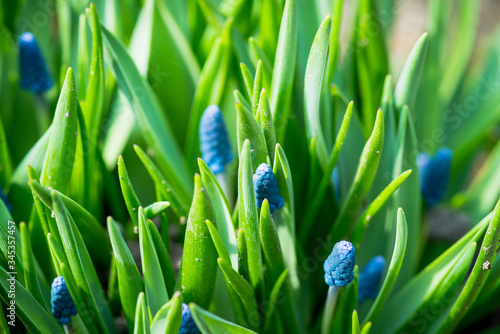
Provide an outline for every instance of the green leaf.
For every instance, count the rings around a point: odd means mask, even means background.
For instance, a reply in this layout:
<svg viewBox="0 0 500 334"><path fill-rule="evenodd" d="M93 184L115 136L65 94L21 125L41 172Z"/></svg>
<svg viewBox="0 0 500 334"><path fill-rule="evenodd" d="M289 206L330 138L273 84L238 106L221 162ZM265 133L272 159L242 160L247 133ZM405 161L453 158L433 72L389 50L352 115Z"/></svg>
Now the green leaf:
<svg viewBox="0 0 500 334"><path fill-rule="evenodd" d="M231 267L228 262L219 257L218 262L226 280L226 284L230 284L239 297L244 309L246 317L240 320L248 324L252 328L257 330L260 326L260 320L256 297L253 289L250 283Z"/></svg>
<svg viewBox="0 0 500 334"><path fill-rule="evenodd" d="M374 179L380 158L384 139L384 119L382 111L379 108L372 133L365 146L359 160L359 163L355 178L349 191L349 193L334 224L331 235L338 239L346 235L351 235L354 224L365 199L368 194Z"/></svg>
<svg viewBox="0 0 500 334"><path fill-rule="evenodd" d="M139 241L141 257L142 269L144 280L145 293L148 311L153 319L158 311L169 299L162 271L151 233L142 208L140 206L138 212L139 234Z"/></svg>
<svg viewBox="0 0 500 334"><path fill-rule="evenodd" d="M407 170L391 182L370 204L366 209L356 224L355 230L353 234L353 244L358 248L361 242L366 231L366 229L371 220L378 212L382 206L386 203L389 198L401 185L410 175L412 172L412 170Z"/></svg>
<svg viewBox="0 0 500 334"><path fill-rule="evenodd" d="M26 225L23 221L19 226L21 237L22 242L21 253L23 261L24 277L24 284L27 290L41 305L46 307L43 300L41 295L36 272L31 243L30 235Z"/></svg>
<svg viewBox="0 0 500 334"><path fill-rule="evenodd" d="M165 119L160 106L149 85L141 76L131 57L127 52L123 44L112 35L106 28L102 27L103 35L105 44L110 54L110 64L121 90L125 93L133 109L143 131L144 138L150 147L157 153L156 158L163 173L167 175L174 175L177 177L170 177L169 181L173 186L181 198L185 199L189 198L191 182L181 153L174 139L168 123Z"/></svg>
<svg viewBox="0 0 500 334"><path fill-rule="evenodd" d="M132 220L136 226L138 225L137 210L141 204L136 194L129 178L127 170L122 156L120 155L118 158L118 172L121 190L127 209Z"/></svg>
<svg viewBox="0 0 500 334"><path fill-rule="evenodd" d="M21 320L26 327L31 329L33 332L46 333L64 333L63 329L57 322L54 317L47 312L29 292L25 289L23 285L9 275L3 267L0 267L0 295L5 304L10 305L11 298L8 297L12 278L14 281L15 287L16 307L15 316Z"/></svg>
<svg viewBox="0 0 500 334"><path fill-rule="evenodd" d="M240 68L242 73L243 81L244 81L247 94L247 96L251 99L253 98L253 94L254 80L253 76L246 65L242 62L240 64Z"/></svg>
<svg viewBox="0 0 500 334"><path fill-rule="evenodd" d="M320 104L321 88L325 72L326 65L328 60L328 55L331 27L331 17L329 14L323 21L317 32L309 54L305 73L304 94L304 108L307 137L309 141L313 138L316 138L316 143L318 159L322 168L325 169L327 162L327 151L328 151L322 129L320 115Z"/></svg>
<svg viewBox="0 0 500 334"><path fill-rule="evenodd" d="M267 93L264 87L260 93L260 95L258 102L254 102L258 104L258 108L257 115L259 115L260 123L264 136L267 149L271 163L274 161L274 152L276 145L277 140L276 137L275 128L273 122L272 113Z"/></svg>
<svg viewBox="0 0 500 334"><path fill-rule="evenodd" d="M168 303L167 303L158 311L151 324L151 332L156 333L177 334L180 328L182 316L182 298L180 292L176 292L172 297Z"/></svg>
<svg viewBox="0 0 500 334"><path fill-rule="evenodd" d="M175 276L173 267L168 250L163 242L160 234L156 226L153 221L148 219L147 222L155 249L157 254L160 266L163 276L167 290L167 295L172 295L174 292L175 280Z"/></svg>
<svg viewBox="0 0 500 334"><path fill-rule="evenodd" d="M352 334L361 334L361 331L359 322L358 315L356 310L354 310L352 314Z"/></svg>
<svg viewBox="0 0 500 334"><path fill-rule="evenodd" d="M335 0L332 6L332 28L330 38L330 47L329 51L330 53L329 57L328 70L328 82L332 82L336 70L338 59L338 54L340 47L340 41L339 34L341 26L342 20L342 12L343 4L344 0Z"/></svg>
<svg viewBox="0 0 500 334"><path fill-rule="evenodd" d="M376 299L370 309L363 322L363 325L377 318L382 311L382 309L386 302L393 288L399 273L405 254L408 235L408 228L405 215L402 209L399 207L397 215L397 230L393 253L389 267L384 281Z"/></svg>
<svg viewBox="0 0 500 334"><path fill-rule="evenodd" d="M62 245L66 254L69 265L77 283L80 293L85 296L84 300L85 304L89 311L95 313L95 321L98 329L105 333L114 332L114 325L109 308L96 273L95 269L89 256L88 252L74 223L72 222L67 210L61 198L56 191L51 191L52 200L54 207L55 217L62 241Z"/></svg>
<svg viewBox="0 0 500 334"><path fill-rule="evenodd" d="M291 107L290 102L292 94L295 70L294 70L297 56L298 25L297 22L297 8L295 0L286 0L283 12L276 51L274 67L272 75L271 98L271 109L274 114L273 119L276 129L278 141L284 140L284 135Z"/></svg>
<svg viewBox="0 0 500 334"><path fill-rule="evenodd" d="M151 333L150 328L150 320L148 314L147 305L144 294L145 293L141 292L137 300L135 315L134 328L134 334L147 334Z"/></svg>
<svg viewBox="0 0 500 334"><path fill-rule="evenodd" d="M257 333L245 328L229 322L203 309L194 303L190 303L189 307L193 317L199 329L203 332L209 333L232 334L244 334Z"/></svg>
<svg viewBox="0 0 500 334"><path fill-rule="evenodd" d="M4 187L9 184L12 174L12 165L10 153L9 151L7 139L5 135L4 127L2 118L0 116L0 183Z"/></svg>
<svg viewBox="0 0 500 334"><path fill-rule="evenodd" d="M217 270L217 251L211 238L209 230L207 226L204 222L208 220L212 222L216 222L216 218L214 210L208 194L205 190L200 176L196 173L195 178L195 187L193 200L188 218L180 271L176 287L183 295L185 302L196 302L205 307L209 305L215 285Z"/></svg>
<svg viewBox="0 0 500 334"><path fill-rule="evenodd" d="M41 183L45 186L65 192L68 188L72 172L76 148L77 136L77 103L75 81L72 68L68 68L65 79L57 105L52 126L53 131L50 132L50 137L47 148L47 152L43 169L41 176Z"/></svg>
<svg viewBox="0 0 500 334"><path fill-rule="evenodd" d="M441 333L449 333L453 331L475 301L482 289L496 258L499 244L500 230L499 226L500 222L500 199L499 199L494 210L487 230L473 269L465 285L458 298L445 319L438 332Z"/></svg>
<svg viewBox="0 0 500 334"><path fill-rule="evenodd" d="M254 83L253 89L252 90L253 94L251 98L252 106L252 113L254 116L257 115L257 111L260 105L259 102L261 92L263 83L263 67L262 60L259 60L257 66Z"/></svg>
<svg viewBox="0 0 500 334"><path fill-rule="evenodd" d="M249 277L253 287L259 291L263 291L263 272L260 243L259 239L258 216L253 181L253 171L251 155L250 140L246 139L241 148L238 177L239 209L239 219L240 227L244 229L244 234L246 243L248 260Z"/></svg>
<svg viewBox="0 0 500 334"><path fill-rule="evenodd" d="M170 184L164 176L164 175L151 159L138 145L134 145L134 149L138 156L141 161L156 185L160 189L162 196L172 204L172 208L178 217L186 217L188 212L188 208L189 202L185 202L184 199L180 198L176 190L172 188Z"/></svg>
<svg viewBox="0 0 500 334"><path fill-rule="evenodd" d="M280 319L279 317L275 317L276 306L281 304L278 299L282 293L282 289L284 286L288 275L288 271L286 268L281 275L277 279L271 291L270 295L269 304L269 308L267 312L265 321L264 326L264 331L271 331L273 326L280 326L280 323L275 323L276 319ZM285 321L285 325L289 324L288 328L294 333L298 331L297 325L294 322L296 321ZM294 319L295 315L293 313L289 314L285 313L281 319L288 319L285 317L292 315L291 319L296 320Z"/></svg>
<svg viewBox="0 0 500 334"><path fill-rule="evenodd" d="M424 33L417 41L413 47L408 57L399 77L394 96L394 101L397 112L400 114L404 105L413 106L413 102L417 93L419 84L420 77L425 58L428 42L428 34Z"/></svg>
<svg viewBox="0 0 500 334"><path fill-rule="evenodd" d="M165 212L170 206L170 203L165 201L161 201L163 202L155 202L151 204L144 208L144 213L146 218L151 220Z"/></svg>
<svg viewBox="0 0 500 334"><path fill-rule="evenodd" d="M244 143L247 139L251 141L253 146L252 162L254 166L258 166L263 163L269 163L268 153L265 139L263 131L261 127L255 119L251 112L244 107L241 103L236 103L237 117L237 128L238 150L241 153Z"/></svg>
<svg viewBox="0 0 500 334"><path fill-rule="evenodd" d="M116 224L112 218L108 216L107 221L108 230L116 262L116 267L118 278L118 282L119 294L125 318L127 322L128 328L133 328L135 312L135 304L140 292L144 291L143 282L131 253L127 245Z"/></svg>

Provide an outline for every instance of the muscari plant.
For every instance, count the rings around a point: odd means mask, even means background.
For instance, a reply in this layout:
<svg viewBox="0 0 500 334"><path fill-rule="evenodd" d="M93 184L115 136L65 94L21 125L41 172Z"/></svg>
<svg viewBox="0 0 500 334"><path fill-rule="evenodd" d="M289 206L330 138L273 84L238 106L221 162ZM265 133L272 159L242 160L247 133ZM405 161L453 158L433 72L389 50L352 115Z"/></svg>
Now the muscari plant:
<svg viewBox="0 0 500 334"><path fill-rule="evenodd" d="M500 119L500 46L494 37L489 47L476 53L480 0L428 1L428 31L416 41L396 81L387 46L398 4L389 0L357 0L348 13L343 0L203 0L57 1L52 3L29 0L0 5L0 185L5 194L0 202L0 327L2 332L63 333L406 333L497 332L500 328L492 315L499 308L500 265L495 261L500 234L500 145L497 138ZM449 233L435 234L436 226ZM352 19L340 26L344 15Z"/></svg>

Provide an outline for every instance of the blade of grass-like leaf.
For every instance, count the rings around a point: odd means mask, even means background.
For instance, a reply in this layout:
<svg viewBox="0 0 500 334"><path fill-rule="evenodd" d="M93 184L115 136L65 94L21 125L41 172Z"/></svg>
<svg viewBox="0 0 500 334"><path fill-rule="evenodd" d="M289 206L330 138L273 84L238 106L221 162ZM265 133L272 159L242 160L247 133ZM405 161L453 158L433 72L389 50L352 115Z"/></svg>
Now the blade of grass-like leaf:
<svg viewBox="0 0 500 334"><path fill-rule="evenodd" d="M9 184L12 174L12 164L9 149L7 144L8 144L4 129L2 118L0 118L0 176L0 183L4 188Z"/></svg>
<svg viewBox="0 0 500 334"><path fill-rule="evenodd" d="M273 119L276 129L278 141L283 141L290 110L290 101L292 93L294 78L294 71L297 55L297 46L298 32L296 0L286 0L279 33L278 43L276 51L274 67L272 76L271 97L271 109L274 113Z"/></svg>
<svg viewBox="0 0 500 334"><path fill-rule="evenodd" d="M239 102L243 104L245 108L246 108L249 110L253 109L252 108L251 104L243 95L240 91L236 89L233 93L235 98L236 102Z"/></svg>
<svg viewBox="0 0 500 334"><path fill-rule="evenodd" d="M53 316L49 314L25 288L2 267L0 267L0 296L6 304L10 304L11 298L8 297L11 286L11 281L13 280L12 285L15 285L16 303L16 316L29 328L33 331L37 331L41 333L64 333L63 329L57 322Z"/></svg>
<svg viewBox="0 0 500 334"><path fill-rule="evenodd" d="M118 158L118 172L120 184L123 196L127 209L132 220L136 226L138 225L137 210L141 204L136 194L128 176L128 173L122 156L120 155Z"/></svg>
<svg viewBox="0 0 500 334"><path fill-rule="evenodd" d="M112 330L113 322L108 318L104 321L104 316L111 316L106 311L107 304L99 282L91 261L81 240L78 230L73 229L74 224L70 220L67 210L59 195L55 191L51 191L52 200L54 205L54 211L57 224L69 265L77 283L85 303L90 312L95 312L95 320L97 328L102 332L107 333Z"/></svg>
<svg viewBox="0 0 500 334"><path fill-rule="evenodd" d="M65 79L57 105L51 133L47 148L47 153L41 177L41 183L46 186L65 192L68 188L73 167L77 138L77 103L75 81L73 70L69 67Z"/></svg>
<svg viewBox="0 0 500 334"><path fill-rule="evenodd" d="M260 93L260 95L258 102L254 102L258 105L257 115L258 113L260 120L260 124L262 128L269 156L271 163L275 162L274 161L274 152L276 145L276 136L269 99L266 91L264 87ZM258 63L261 64L261 62Z"/></svg>
<svg viewBox="0 0 500 334"><path fill-rule="evenodd" d="M238 269L238 252L236 238L236 234L230 210L223 192L218 182L216 177L203 160L198 159L198 162L203 183L209 195L215 212L218 229L218 234L219 234L230 259L229 261L234 269ZM219 251L219 258L221 256Z"/></svg>
<svg viewBox="0 0 500 334"><path fill-rule="evenodd" d="M176 292L172 297L169 302L162 307L157 313L151 324L151 331L154 333L178 334L181 323L182 315L182 300L180 292Z"/></svg>
<svg viewBox="0 0 500 334"><path fill-rule="evenodd" d="M165 201L161 201L163 202L155 202L144 208L144 213L146 218L151 220L165 212L166 210L170 205L170 203Z"/></svg>
<svg viewBox="0 0 500 334"><path fill-rule="evenodd" d="M257 122L251 112L244 107L241 103L236 103L237 117L237 127L238 151L241 153L245 140L251 140L253 147L252 162L253 166L258 166L263 163L269 163L269 158L267 148L263 131L261 127Z"/></svg>
<svg viewBox="0 0 500 334"><path fill-rule="evenodd" d="M363 325L377 318L381 311L394 286L402 264L405 255L408 232L408 228L405 215L402 209L399 207L397 215L397 230L393 253L387 274L380 291L375 301L371 307L363 322Z"/></svg>
<svg viewBox="0 0 500 334"><path fill-rule="evenodd" d="M398 116L400 114L404 105L413 106L413 101L418 90L419 82L427 48L428 40L428 36L425 32L417 41L413 47L411 52L408 57L398 80L394 95L394 101Z"/></svg>
<svg viewBox="0 0 500 334"><path fill-rule="evenodd" d="M239 297L244 309L246 318L238 321L246 323L253 329L258 329L260 326L260 321L256 297L254 292L250 283L231 267L230 264L225 261L221 258L219 258L218 263L226 279L226 283L231 285L234 290Z"/></svg>
<svg viewBox="0 0 500 334"><path fill-rule="evenodd" d="M238 178L239 208L239 221L240 227L244 229L244 233L246 242L248 258L248 266L250 278L253 288L263 293L263 271L258 226L258 215L254 190L253 179L253 171L251 155L250 141L247 139L243 143L240 155Z"/></svg>
<svg viewBox="0 0 500 334"><path fill-rule="evenodd" d="M253 76L246 65L245 64L241 62L240 64L240 68L242 73L243 80L245 84L247 95L249 99L252 99L253 95L254 80Z"/></svg>
<svg viewBox="0 0 500 334"><path fill-rule="evenodd" d="M161 108L148 83L142 78L133 61L127 52L123 44L112 35L106 28L102 27L104 41L111 56L110 65L119 84L121 89L127 97L144 132L144 138L148 143L157 153L156 157L163 171L167 175L171 175L169 181L175 188L181 198L189 198L190 191L189 190L191 183L181 152L176 144L171 131L167 122L163 116Z"/></svg>
<svg viewBox="0 0 500 334"><path fill-rule="evenodd" d="M306 240L309 231L324 199L326 192L331 185L331 176L335 167L337 164L339 156L347 135L353 110L353 102L351 101L348 106L338 133L324 173L321 179L319 187L313 198L311 205L307 211L304 219L301 224L300 231L300 236L301 240Z"/></svg>
<svg viewBox="0 0 500 334"><path fill-rule="evenodd" d="M46 307L42 298L38 284L37 275L36 277L35 267L29 232L25 223L23 222L19 224L22 243L21 253L23 260L24 278L26 290L43 306Z"/></svg>
<svg viewBox="0 0 500 334"><path fill-rule="evenodd" d="M257 66L254 83L253 90L252 89L253 94L251 98L252 106L252 114L255 116L259 107L259 101L262 88L263 72L263 67L262 60L259 60Z"/></svg>
<svg viewBox="0 0 500 334"><path fill-rule="evenodd" d="M107 224L114 255L116 260L116 263L118 279L119 293L124 315L129 328L133 328L134 317L135 313L135 303L138 297L139 293L143 291L143 282L131 253L116 224L112 218L108 216Z"/></svg>
<svg viewBox="0 0 500 334"><path fill-rule="evenodd" d="M353 234L353 238L352 242L356 248L359 248L367 227L373 217L377 214L380 209L387 201L390 197L401 185L408 177L411 174L412 170L407 170L395 179L373 200L359 219L356 225L355 230Z"/></svg>
<svg viewBox="0 0 500 334"><path fill-rule="evenodd" d="M329 57L328 70L328 83L332 82L336 69L338 58L339 47L340 43L339 38L339 34L341 25L342 17L343 0L335 0L332 9L332 28L330 38L330 47L329 51L330 53Z"/></svg>
<svg viewBox="0 0 500 334"><path fill-rule="evenodd" d="M189 202L185 202L184 199L180 198L175 190L171 187L169 183L164 176L164 175L154 163L151 159L138 145L134 145L134 149L138 156L141 161L155 183L162 193L165 199L169 201L172 205L172 208L178 217L186 217L188 212Z"/></svg>
<svg viewBox="0 0 500 334"><path fill-rule="evenodd" d="M269 308L267 311L266 317L263 328L264 328L264 331L268 332L272 330L272 326L280 326L281 324L272 323L277 319L274 316L276 308L278 304L278 299L281 293L283 287L286 281L288 273L288 271L286 268L278 278L274 284L270 294L269 304ZM292 324L291 321L285 321L285 326L288 322L292 329L292 332L297 332L298 330L296 324ZM294 316L293 313L291 314L287 314L287 316L291 315L293 319Z"/></svg>
<svg viewBox="0 0 500 334"><path fill-rule="evenodd" d="M144 280L145 294L147 302L147 307L153 319L158 311L169 299L158 257L152 238L142 207L140 207L138 211L139 235L139 241L141 257L142 269Z"/></svg>
<svg viewBox="0 0 500 334"><path fill-rule="evenodd" d="M190 303L189 307L197 325L203 332L211 333L230 334L244 334L257 333L253 331L229 322L203 309L194 303Z"/></svg>
<svg viewBox="0 0 500 334"><path fill-rule="evenodd" d="M430 298L443 279L461 258L462 251L472 243L477 241L483 236L493 214L489 214L463 237L414 277L392 296L387 302L374 325L374 332L391 332L402 326L418 309L422 305ZM404 309L400 305L405 305Z"/></svg>
<svg viewBox="0 0 500 334"><path fill-rule="evenodd" d="M7 318L4 314L3 308L0 308L0 329L2 329L5 334L9 334L11 333L9 327L7 323Z"/></svg>
<svg viewBox="0 0 500 334"><path fill-rule="evenodd" d="M361 331L359 322L358 315L356 310L354 310L352 314L352 334L361 334Z"/></svg>
<svg viewBox="0 0 500 334"><path fill-rule="evenodd" d="M384 140L384 119L382 111L379 108L371 136L366 143L359 160L358 170L346 200L333 226L331 235L337 239L341 238L346 235L351 235L353 227L359 214L359 211L371 187L378 165L380 158Z"/></svg>
<svg viewBox="0 0 500 334"><path fill-rule="evenodd" d="M205 108L212 104L220 105L229 72L229 66L231 58L231 34L233 19L228 19L225 25L220 38L217 39L204 65L198 81L189 119L185 146L186 158L190 161L194 162L198 155L199 149L199 140L198 135L200 119Z"/></svg>
<svg viewBox="0 0 500 334"><path fill-rule="evenodd" d="M265 86L269 87L270 86L266 80L272 76L273 70L271 63L262 50L256 43L254 37L250 37L249 40L251 54L253 63L257 66L258 60L262 60L264 67L264 75L263 75Z"/></svg>
<svg viewBox="0 0 500 334"><path fill-rule="evenodd" d="M215 284L217 271L217 251L212 240L207 226L204 222L208 220L215 222L216 218L214 210L208 194L205 190L200 176L196 173L194 195L186 227L184 246L179 277L176 284L176 289L180 291L183 295L185 302L196 302L205 307L209 306Z"/></svg>
<svg viewBox="0 0 500 334"><path fill-rule="evenodd" d="M331 27L331 17L329 14L323 21L317 32L309 54L305 73L304 94L304 110L307 136L309 141L313 138L316 138L316 143L318 159L322 168L325 169L327 164L327 151L326 142L323 134L320 117L320 104L321 88L325 72L328 56Z"/></svg>
<svg viewBox="0 0 500 334"><path fill-rule="evenodd" d="M438 331L440 333L449 333L453 331L472 305L481 291L485 281L489 275L492 266L496 258L498 248L500 232L500 199L499 199L494 210L479 253L471 273L463 289L448 315Z"/></svg>
<svg viewBox="0 0 500 334"><path fill-rule="evenodd" d="M153 243L154 247L156 250L161 270L165 281L165 285L167 289L167 295L171 296L173 294L175 283L175 276L173 267L168 250L167 249L163 242L160 234L156 226L153 221L148 219L147 224L149 228Z"/></svg>
<svg viewBox="0 0 500 334"><path fill-rule="evenodd" d="M150 321L148 313L146 300L145 296L143 292L141 292L137 300L135 315L134 328L134 334L150 334Z"/></svg>

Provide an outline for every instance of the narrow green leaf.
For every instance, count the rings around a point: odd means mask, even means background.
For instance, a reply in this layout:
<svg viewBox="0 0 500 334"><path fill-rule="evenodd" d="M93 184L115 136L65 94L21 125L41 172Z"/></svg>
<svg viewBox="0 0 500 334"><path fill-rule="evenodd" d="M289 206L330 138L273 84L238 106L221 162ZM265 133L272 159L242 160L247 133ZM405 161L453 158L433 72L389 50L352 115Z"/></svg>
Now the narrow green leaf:
<svg viewBox="0 0 500 334"><path fill-rule="evenodd" d="M394 96L394 102L398 115L400 114L404 105L413 106L413 102L418 90L419 82L425 58L428 42L428 34L424 33L417 41L408 57L401 73L399 77Z"/></svg>
<svg viewBox="0 0 500 334"><path fill-rule="evenodd" d="M144 213L146 218L148 219L152 219L160 215L166 211L170 206L170 203L165 201L161 201L163 202L155 202L151 204L144 208Z"/></svg>
<svg viewBox="0 0 500 334"><path fill-rule="evenodd" d="M277 142L274 124L273 122L272 113L267 92L264 87L260 93L260 95L258 102L254 102L258 104L258 109L257 113L260 117L260 124L263 131L264 136L267 149L271 163L274 161L274 152Z"/></svg>
<svg viewBox="0 0 500 334"><path fill-rule="evenodd" d="M157 313L151 324L151 331L154 333L177 334L180 328L182 316L182 298L180 292L176 292L172 297L169 302L164 305Z"/></svg>
<svg viewBox="0 0 500 334"><path fill-rule="evenodd" d="M11 182L10 181L12 174L12 165L10 153L9 151L7 139L5 135L4 127L2 118L0 118L0 183L4 187Z"/></svg>
<svg viewBox="0 0 500 334"><path fill-rule="evenodd" d="M244 107L251 111L252 108L251 103L248 101L238 89L235 89L233 92L234 97L236 101L244 105Z"/></svg>
<svg viewBox="0 0 500 334"><path fill-rule="evenodd" d="M164 174L169 175L176 175L176 177L172 177L168 180L175 188L181 198L188 198L190 193L189 189L191 184L186 167L179 148L175 142L171 131L158 102L148 83L142 78L138 70L123 44L112 35L106 28L102 27L103 35L105 44L110 54L110 66L113 70L114 74L121 89L127 97L133 109L141 127L144 133L144 137L147 142L155 151L157 160Z"/></svg>
<svg viewBox="0 0 500 334"><path fill-rule="evenodd" d="M384 138L384 119L382 111L379 109L372 133L365 146L361 154L356 175L346 200L344 203L332 229L332 235L336 238L341 238L346 235L351 235L353 227L360 212L359 211L371 187L377 169L381 154Z"/></svg>
<svg viewBox="0 0 500 334"><path fill-rule="evenodd" d="M136 194L128 176L128 173L122 156L120 155L118 158L118 172L120 184L123 196L127 209L132 220L137 227L138 222L137 217L137 210L141 204Z"/></svg>
<svg viewBox="0 0 500 334"><path fill-rule="evenodd" d="M185 302L195 302L206 307L209 305L215 285L217 270L217 251L212 240L207 226L204 222L209 219L212 222L216 222L216 218L214 210L208 194L205 190L200 176L196 173L194 195L187 223L181 266L177 282L176 289L182 292Z"/></svg>
<svg viewBox="0 0 500 334"><path fill-rule="evenodd" d="M8 297L12 280L15 287L16 303L15 316L21 320L26 327L31 329L33 332L46 333L64 333L63 329L57 322L54 317L47 312L29 292L25 289L23 285L16 280L2 267L0 267L0 295L5 304L10 305L11 298Z"/></svg>
<svg viewBox="0 0 500 334"><path fill-rule="evenodd" d="M142 207L139 207L138 213L139 233L139 241L141 257L142 269L144 280L145 293L148 311L153 319L158 311L169 299L162 271L158 257L148 224L144 215Z"/></svg>
<svg viewBox="0 0 500 334"><path fill-rule="evenodd" d="M165 245L162 240L161 236L156 226L153 221L148 219L147 222L155 249L157 254L160 266L163 276L167 290L167 295L171 296L174 292L175 280L175 276L173 267L169 253Z"/></svg>
<svg viewBox="0 0 500 334"><path fill-rule="evenodd" d="M24 284L27 291L41 304L39 305L45 306L41 295L35 268L35 266L31 244L30 236L26 224L23 222L19 224L22 243L21 253L23 261L24 277Z"/></svg>
<svg viewBox="0 0 500 334"><path fill-rule="evenodd" d="M77 103L75 81L73 70L69 67L65 79L57 105L52 128L54 130L50 132L50 137L47 148L47 153L41 177L41 183L45 186L65 192L68 188L72 172L76 148L77 136Z"/></svg>
<svg viewBox="0 0 500 334"><path fill-rule="evenodd" d="M277 319L281 319L278 317L274 317L276 308L279 304L278 299L282 293L282 290L285 284L287 278L288 272L286 268L275 282L270 294L269 304L269 308L267 312L265 321L264 326L264 331L268 332L272 330L272 326L279 326L282 324L272 323ZM296 333L298 330L297 326L291 321L284 321L285 325L288 324L291 329L291 332ZM281 318L285 320L287 316L291 316L291 319L295 320L293 312L290 314L286 314Z"/></svg>
<svg viewBox="0 0 500 334"><path fill-rule="evenodd" d="M342 14L343 4L344 0L335 0L332 6L332 29L330 37L330 47L329 51L330 53L329 57L328 72L328 82L332 82L336 69L338 58L338 54L340 47L340 40L339 35L342 19Z"/></svg>
<svg viewBox="0 0 500 334"><path fill-rule="evenodd" d="M251 155L250 140L246 139L243 144L240 155L240 159L238 177L238 192L240 196L239 205L239 221L240 225L245 231L244 235L246 243L248 260L249 277L253 287L259 291L263 291L263 272L260 243L259 238L258 219L258 215L254 190L253 179L253 171Z"/></svg>
<svg viewBox="0 0 500 334"><path fill-rule="evenodd" d="M240 228L238 231L237 243L238 251L238 270L239 274L248 280L250 279L248 261L248 256L247 247L244 229Z"/></svg>
<svg viewBox="0 0 500 334"><path fill-rule="evenodd" d="M361 334L361 331L359 322L358 315L356 310L354 310L352 314L352 334Z"/></svg>
<svg viewBox="0 0 500 334"><path fill-rule="evenodd" d="M321 89L328 57L331 27L331 17L329 14L323 21L317 32L309 54L305 73L304 94L304 103L306 130L309 142L312 138L316 138L317 151L318 159L322 168L325 169L327 162L327 151L326 142L323 134L320 117L320 103Z"/></svg>
<svg viewBox="0 0 500 334"><path fill-rule="evenodd" d="M194 303L190 303L189 307L197 325L201 330L203 332L209 333L232 334L244 334L257 333L245 328L229 322L203 309Z"/></svg>
<svg viewBox="0 0 500 334"><path fill-rule="evenodd" d="M277 46L274 67L272 75L271 98L271 109L274 113L273 120L276 126L276 130L278 141L282 141L288 121L288 116L291 108L290 103L292 93L294 78L294 70L297 56L298 27L297 20L297 8L295 0L286 0L283 12Z"/></svg>
<svg viewBox="0 0 500 334"><path fill-rule="evenodd" d="M252 155L252 161L253 165L257 166L263 163L268 163L269 161L268 153L265 139L263 131L261 127L255 119L251 112L244 107L241 103L236 103L237 117L237 128L238 150L241 154L245 140L250 140L252 143L253 154Z"/></svg>
<svg viewBox="0 0 500 334"><path fill-rule="evenodd" d="M251 97L252 109L252 114L255 116L259 107L259 100L263 84L262 82L263 80L263 67L262 60L259 60L257 66L254 83L254 85L252 90L253 94Z"/></svg>
<svg viewBox="0 0 500 334"><path fill-rule="evenodd" d="M135 315L134 328L134 334L150 334L150 320L148 314L147 305L145 296L143 292L141 292L137 300Z"/></svg>
<svg viewBox="0 0 500 334"><path fill-rule="evenodd" d="M393 255L384 281L377 297L370 309L363 322L363 325L377 318L381 312L384 305L391 292L399 273L405 255L408 232L408 228L405 215L402 209L400 207L398 211L396 239L394 246Z"/></svg>
<svg viewBox="0 0 500 334"><path fill-rule="evenodd" d="M247 95L249 99L252 99L253 95L254 80L253 76L246 65L244 63L240 63L240 67L242 74L243 80L245 84Z"/></svg>
<svg viewBox="0 0 500 334"><path fill-rule="evenodd" d="M127 245L116 224L112 218L108 216L107 221L108 231L113 249L113 253L115 257L118 280L119 293L124 315L127 322L128 328L133 328L135 312L135 303L140 292L144 291L143 282L131 253Z"/></svg>
<svg viewBox="0 0 500 334"><path fill-rule="evenodd" d="M401 185L408 177L411 174L412 170L407 170L391 182L370 204L366 209L356 224L355 230L353 234L353 244L358 248L362 240L367 227L371 220L378 212L382 206L386 203L389 198Z"/></svg>

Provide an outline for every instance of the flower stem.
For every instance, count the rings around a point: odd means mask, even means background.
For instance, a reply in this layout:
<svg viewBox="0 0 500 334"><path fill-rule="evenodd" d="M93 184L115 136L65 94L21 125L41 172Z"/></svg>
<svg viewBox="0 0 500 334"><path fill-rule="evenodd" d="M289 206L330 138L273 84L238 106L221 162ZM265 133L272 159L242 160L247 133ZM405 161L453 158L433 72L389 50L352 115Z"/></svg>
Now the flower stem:
<svg viewBox="0 0 500 334"><path fill-rule="evenodd" d="M321 334L327 334L331 332L333 322L333 318L336 305L337 298L339 293L339 287L335 286L330 286L329 288L324 311L323 316L321 328Z"/></svg>

